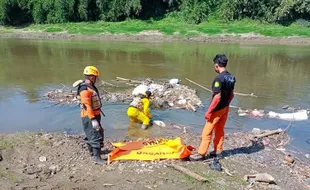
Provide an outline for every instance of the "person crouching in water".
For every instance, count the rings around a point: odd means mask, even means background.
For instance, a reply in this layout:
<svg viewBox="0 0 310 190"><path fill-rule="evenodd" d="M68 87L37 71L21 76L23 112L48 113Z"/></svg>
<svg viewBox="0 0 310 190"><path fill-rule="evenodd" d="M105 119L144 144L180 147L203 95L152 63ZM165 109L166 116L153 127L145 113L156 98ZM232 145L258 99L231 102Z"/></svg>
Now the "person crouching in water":
<svg viewBox="0 0 310 190"><path fill-rule="evenodd" d="M100 157L101 150L101 146L103 146L103 129L100 123L101 119L101 109L102 105L98 89L94 86L99 75L99 71L96 67L92 66L87 66L84 70L85 80L80 84L79 84L77 93L80 98L81 104L81 117L84 130L88 142L87 143L89 151L93 154L93 160L96 164L105 165L107 162Z"/></svg>
<svg viewBox="0 0 310 190"><path fill-rule="evenodd" d="M135 97L131 103L130 104L127 110L127 114L129 118L131 123L142 123L141 129L146 129L150 126L151 122L152 115L150 111L150 103L149 99L151 95L151 93L150 91L146 91L144 95L141 97Z"/></svg>
<svg viewBox="0 0 310 190"><path fill-rule="evenodd" d="M141 100L143 104L143 110L142 110L145 115L149 118L151 123L150 123L152 126L152 115L150 111L150 98L152 95L153 94L149 91L146 91L144 95L141 98Z"/></svg>

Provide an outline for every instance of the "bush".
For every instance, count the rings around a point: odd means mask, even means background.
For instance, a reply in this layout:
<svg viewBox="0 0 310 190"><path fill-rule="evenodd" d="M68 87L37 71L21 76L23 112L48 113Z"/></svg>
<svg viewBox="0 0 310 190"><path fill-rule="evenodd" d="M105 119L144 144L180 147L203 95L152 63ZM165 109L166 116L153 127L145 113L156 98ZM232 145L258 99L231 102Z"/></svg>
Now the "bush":
<svg viewBox="0 0 310 190"><path fill-rule="evenodd" d="M152 18L159 19L166 17L168 15L173 15L189 23L197 24L206 20L211 15L218 15L226 21L247 18L257 20L266 21L270 23L279 23L284 25L288 25L294 21L300 19L310 20L310 0L0 0L0 24L15 25L20 25L34 22L38 24L45 23L59 23L102 20L105 21L120 21L128 19L148 19Z"/></svg>
<svg viewBox="0 0 310 190"><path fill-rule="evenodd" d="M3 25L20 25L28 23L30 23L33 21L31 12L32 6L32 1L24 0L0 0L0 23Z"/></svg>
<svg viewBox="0 0 310 190"><path fill-rule="evenodd" d="M299 19L295 21L294 24L301 27L310 27L310 21L308 21L304 19Z"/></svg>

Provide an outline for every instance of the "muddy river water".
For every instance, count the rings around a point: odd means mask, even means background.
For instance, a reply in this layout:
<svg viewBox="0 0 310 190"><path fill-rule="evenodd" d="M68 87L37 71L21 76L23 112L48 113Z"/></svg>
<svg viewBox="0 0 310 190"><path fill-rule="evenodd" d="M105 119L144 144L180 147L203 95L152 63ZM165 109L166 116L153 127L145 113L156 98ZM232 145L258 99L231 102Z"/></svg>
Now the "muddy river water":
<svg viewBox="0 0 310 190"><path fill-rule="evenodd" d="M220 44L186 43L177 42L157 43L145 43L93 41L0 39L0 116L0 132L35 131L63 131L75 133L82 133L82 127L77 106L58 106L50 107L51 103L40 101L40 97L48 90L62 87L62 84L71 86L73 82L83 77L82 72L85 65L95 65L101 70L101 80L111 81L118 76L126 78L138 79L150 77L156 80L175 78L181 79L182 83L198 90L198 94L206 108L210 102L210 93L186 81L185 77L191 79L209 88L216 74L213 69L212 58L218 53L225 53L229 59L228 70L237 78L236 91L246 93L253 93L260 97L255 98L236 96L232 103L234 105L252 109L256 108L268 111L283 112L282 107L287 104L296 107L309 108L310 88L309 78L310 68L310 46L260 45ZM128 129L128 120L126 114L127 104L104 104L104 111L107 116L103 120L107 136L118 137L133 137L154 135L159 133L161 129L157 127L147 131L141 131L137 129ZM204 117L205 107L195 112L180 110L154 110L153 114L156 118L167 122L188 125L193 132L200 132L205 122ZM249 130L253 128L270 129L285 128L290 122L276 119L257 119L238 116L235 109L231 109L226 127L226 132ZM295 121L290 131L292 143L304 152L310 153L310 121Z"/></svg>

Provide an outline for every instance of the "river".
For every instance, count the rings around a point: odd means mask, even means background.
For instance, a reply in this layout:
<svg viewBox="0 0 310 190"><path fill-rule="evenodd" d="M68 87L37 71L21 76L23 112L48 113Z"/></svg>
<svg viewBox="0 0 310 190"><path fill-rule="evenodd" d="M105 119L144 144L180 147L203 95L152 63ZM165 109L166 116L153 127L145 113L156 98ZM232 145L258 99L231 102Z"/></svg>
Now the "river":
<svg viewBox="0 0 310 190"><path fill-rule="evenodd" d="M83 132L79 116L79 108L75 106L50 106L50 103L39 100L42 95L52 89L62 87L62 84L71 86L73 82L83 77L82 72L85 65L96 65L100 70L102 80L110 81L119 76L126 78L137 79L148 77L158 80L174 78L182 79L182 83L198 90L198 94L206 108L210 102L210 93L186 81L185 77L191 79L209 88L215 75L212 60L217 53L225 53L229 58L228 69L237 78L236 91L246 93L254 93L258 98L236 96L231 104L251 109L263 109L267 111L283 112L282 107L287 104L296 107L308 108L310 88L309 78L310 64L310 46L262 45L191 43L173 42L159 43L90 41L82 40L39 40L1 39L0 44L0 112L1 116L0 125L0 132L43 131L53 132L58 131L65 131L75 133ZM104 111L108 117L103 118L103 124L106 129L106 135L112 137L133 136L137 135L144 136L159 134L161 129L157 128L142 132L128 130L128 120L126 114L127 104L104 104ZM153 110L155 117L164 121L189 126L192 131L197 132L201 131L205 122L204 117L205 107L195 112L180 110ZM254 128L269 129L285 128L290 122L274 119L257 119L238 116L235 109L231 109L226 127L227 132L250 130ZM304 121L294 122L290 132L292 139L292 144L304 152L310 153L310 121Z"/></svg>

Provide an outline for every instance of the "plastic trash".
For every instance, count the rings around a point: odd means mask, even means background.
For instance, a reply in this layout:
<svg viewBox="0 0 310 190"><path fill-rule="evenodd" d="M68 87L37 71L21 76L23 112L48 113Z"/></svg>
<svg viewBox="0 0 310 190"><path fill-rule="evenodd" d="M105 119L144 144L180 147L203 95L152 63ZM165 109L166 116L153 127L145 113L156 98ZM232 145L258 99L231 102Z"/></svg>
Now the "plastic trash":
<svg viewBox="0 0 310 190"><path fill-rule="evenodd" d="M271 118L275 118L283 120L294 121L298 121L307 120L308 118L307 110L302 110L292 113L278 113L270 111L267 115L267 116Z"/></svg>
<svg viewBox="0 0 310 190"><path fill-rule="evenodd" d="M144 95L144 94L148 89L149 91L149 87L145 85L142 84L138 86L133 90L132 95L136 96L140 95Z"/></svg>
<svg viewBox="0 0 310 190"><path fill-rule="evenodd" d="M162 121L158 120L154 120L153 123L154 124L161 127L166 127L166 124Z"/></svg>
<svg viewBox="0 0 310 190"><path fill-rule="evenodd" d="M164 90L164 86L162 85L152 83L151 85L150 83L149 90L152 92L157 91L162 92Z"/></svg>
<svg viewBox="0 0 310 190"><path fill-rule="evenodd" d="M185 105L187 101L185 100L187 99L182 99L178 101L178 104L181 105Z"/></svg>
<svg viewBox="0 0 310 190"><path fill-rule="evenodd" d="M260 134L261 132L262 131L258 128L253 128L252 131L253 134Z"/></svg>
<svg viewBox="0 0 310 190"><path fill-rule="evenodd" d="M178 79L170 79L169 82L169 84L174 85L181 83L180 82L180 80Z"/></svg>

